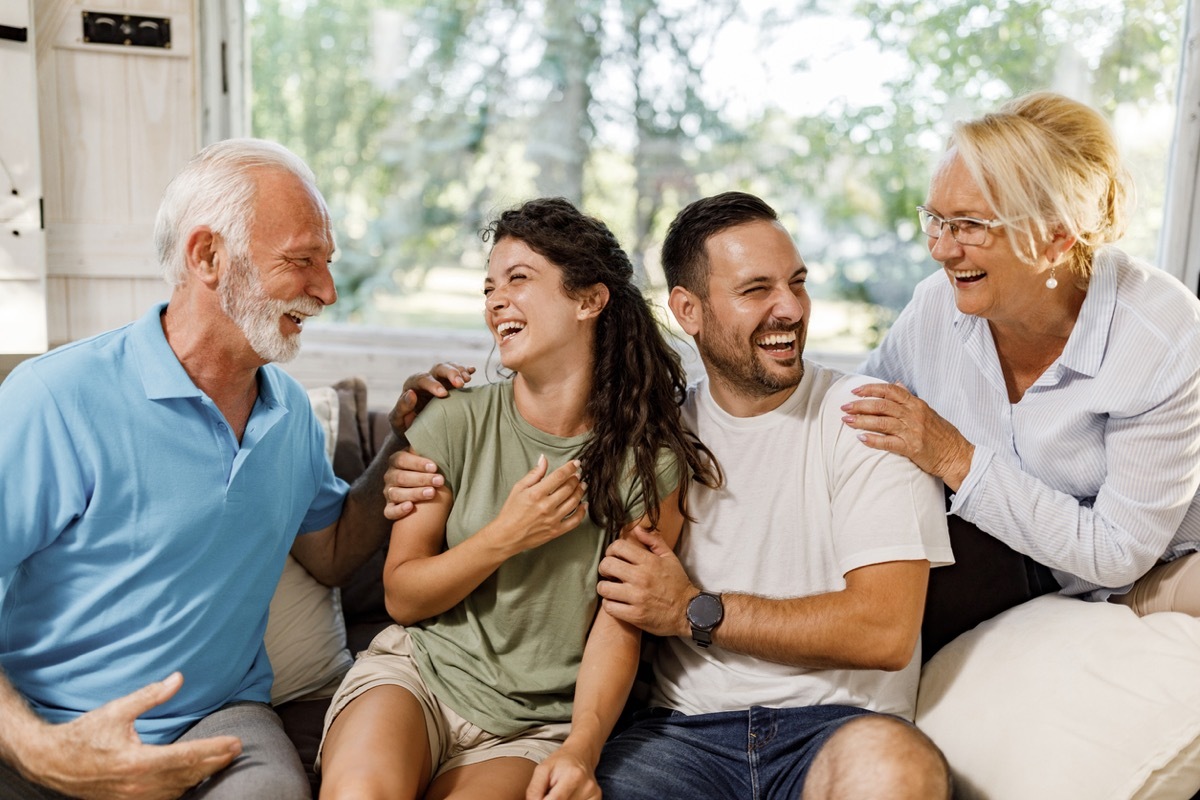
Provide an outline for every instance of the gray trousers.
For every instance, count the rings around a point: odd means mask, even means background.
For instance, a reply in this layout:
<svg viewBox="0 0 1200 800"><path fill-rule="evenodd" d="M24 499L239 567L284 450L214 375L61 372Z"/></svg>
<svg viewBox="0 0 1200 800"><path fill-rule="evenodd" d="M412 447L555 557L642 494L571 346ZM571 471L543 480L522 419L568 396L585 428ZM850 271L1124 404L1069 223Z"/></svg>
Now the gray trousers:
<svg viewBox="0 0 1200 800"><path fill-rule="evenodd" d="M183 797L190 800L311 800L310 786L296 750L284 731L278 716L268 706L258 703L236 703L225 707L198 722L178 740L183 741L223 735L237 736L242 742L242 753L226 768L187 792ZM63 795L25 780L12 768L0 760L0 800L65 800Z"/></svg>

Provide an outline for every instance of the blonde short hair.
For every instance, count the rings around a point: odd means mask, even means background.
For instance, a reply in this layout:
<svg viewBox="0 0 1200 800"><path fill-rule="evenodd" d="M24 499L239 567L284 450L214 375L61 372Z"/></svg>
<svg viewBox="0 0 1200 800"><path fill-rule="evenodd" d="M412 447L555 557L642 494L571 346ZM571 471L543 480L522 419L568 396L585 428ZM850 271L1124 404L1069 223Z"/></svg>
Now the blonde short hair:
<svg viewBox="0 0 1200 800"><path fill-rule="evenodd" d="M950 141L1000 220L1004 222L1015 251L1020 259L1033 264L1040 245L1060 231L1078 239L1070 251L1068 267L1084 282L1090 277L1095 249L1119 239L1126 229L1133 192L1132 181L1121 159L1111 127L1099 113L1084 104L1053 92L1035 92L1012 100L993 113L955 125Z"/></svg>

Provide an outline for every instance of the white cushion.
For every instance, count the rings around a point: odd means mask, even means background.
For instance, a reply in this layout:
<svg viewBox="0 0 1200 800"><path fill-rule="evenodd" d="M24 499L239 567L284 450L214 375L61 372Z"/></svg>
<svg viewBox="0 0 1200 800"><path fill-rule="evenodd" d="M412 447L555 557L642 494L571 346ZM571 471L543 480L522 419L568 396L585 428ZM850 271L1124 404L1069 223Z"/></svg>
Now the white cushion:
<svg viewBox="0 0 1200 800"><path fill-rule="evenodd" d="M348 650L339 590L325 586L312 577L302 565L289 555L270 607L265 643L274 674L271 701L274 705L311 695L345 674L353 660ZM309 399L326 435L326 454L331 460L336 442L339 403L336 390L331 387L309 390Z"/></svg>
<svg viewBox="0 0 1200 800"><path fill-rule="evenodd" d="M1180 613L1157 613L1140 619L1124 606L1047 595L1017 606L955 639L931 659L921 675L916 722L944 751L955 775L957 798L1001 800L1132 798L1191 798L1200 788L1200 620Z"/></svg>

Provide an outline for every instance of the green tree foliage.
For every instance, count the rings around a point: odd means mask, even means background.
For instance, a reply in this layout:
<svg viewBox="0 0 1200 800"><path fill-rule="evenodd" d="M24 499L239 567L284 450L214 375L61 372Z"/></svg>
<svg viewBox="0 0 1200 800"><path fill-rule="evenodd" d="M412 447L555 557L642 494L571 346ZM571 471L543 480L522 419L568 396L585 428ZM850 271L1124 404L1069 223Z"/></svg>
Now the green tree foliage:
<svg viewBox="0 0 1200 800"><path fill-rule="evenodd" d="M834 294L872 308L868 344L874 344L909 298L913 285L933 268L913 221L914 207L923 200L930 175L953 121L985 112L1026 91L1049 88L1077 97L1112 115L1123 105L1143 106L1171 101L1179 56L1183 4L1169 0L1024 0L1020 2L960 0L859 0L852 12L869 24L869 36L882 53L897 56L898 70L885 82L891 100L878 105L833 108L795 124L805 146L772 168L793 176L821 211L821 230L803 242L809 259L834 266L831 278ZM1134 225L1142 255L1152 259L1154 237L1161 222L1161 205L1146 204ZM1144 197L1157 198L1164 192L1165 161L1139 165ZM813 0L802 13L837 13L843 6L830 0ZM780 126L768 118L754 138Z"/></svg>
<svg viewBox="0 0 1200 800"><path fill-rule="evenodd" d="M756 16L734 0L696 4L660 0L252 0L253 132L288 143L313 165L339 225L340 316L367 319L374 297L419 289L433 267L482 263L478 231L494 211L537 194L562 194L610 222L651 282L659 241L677 208L701 194L735 188L758 192L779 208L814 273L825 276L824 292L864 308L869 338L879 338L918 280L932 268L912 218L952 120L981 113L1026 90L1054 87L1116 115L1124 106L1171 102L1179 53L1182 4L1176 0L811 0L799 6L782 2ZM797 111L814 73L802 55L820 20L834 19L861 32L861 43L895 65L884 82L886 99L859 105L839 96L816 111ZM734 111L738 98L713 94L712 62L727 29L750 29L750 50L739 61L750 70L773 45L784 44L796 53L790 74L768 89L760 106Z"/></svg>
<svg viewBox="0 0 1200 800"><path fill-rule="evenodd" d="M691 170L683 154L692 134L717 125L715 115L699 98L699 71L688 52L713 12L669 15L644 0L526 3L504 0L400 2L381 0L258 0L251 11L254 133L287 143L312 163L340 226L340 256L335 272L343 300L335 307L341 316L361 317L375 292L418 289L431 267L478 261L478 232L494 211L534 195L563 195L607 218L621 234L635 231L633 254L648 253L660 231L664 195L681 187L690 191ZM621 127L634 129L632 155L606 141ZM624 174L633 166L632 181L612 180L614 165ZM735 0L721 0L714 6L727 14ZM670 76L654 72L667 63Z"/></svg>

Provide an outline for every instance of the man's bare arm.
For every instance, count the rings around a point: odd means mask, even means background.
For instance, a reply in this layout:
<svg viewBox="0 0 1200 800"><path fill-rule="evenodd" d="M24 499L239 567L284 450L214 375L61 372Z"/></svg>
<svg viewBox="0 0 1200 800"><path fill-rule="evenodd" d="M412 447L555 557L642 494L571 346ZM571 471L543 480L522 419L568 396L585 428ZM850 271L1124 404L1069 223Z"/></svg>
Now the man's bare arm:
<svg viewBox="0 0 1200 800"><path fill-rule="evenodd" d="M839 668L899 670L910 662L919 636L930 563L921 560L888 562L866 566L847 573L845 590L796 598L772 598L738 593L722 594L726 615L713 633L714 645L767 660L815 669ZM599 568L603 579L597 589L609 614L657 635L691 637L686 617L686 605L703 587L694 586L673 552L651 534L639 532L645 548L623 540L611 545Z"/></svg>
<svg viewBox="0 0 1200 800"><path fill-rule="evenodd" d="M405 445L403 436L420 410L433 398L447 396L450 389L464 387L470 380L475 368L442 362L429 372L413 375L406 380L403 391L389 415L392 431L372 461L349 489L340 519L329 527L297 537L290 552L318 581L331 586L344 582L354 570L376 552L390 532L392 519L385 515L384 478L391 457Z"/></svg>

